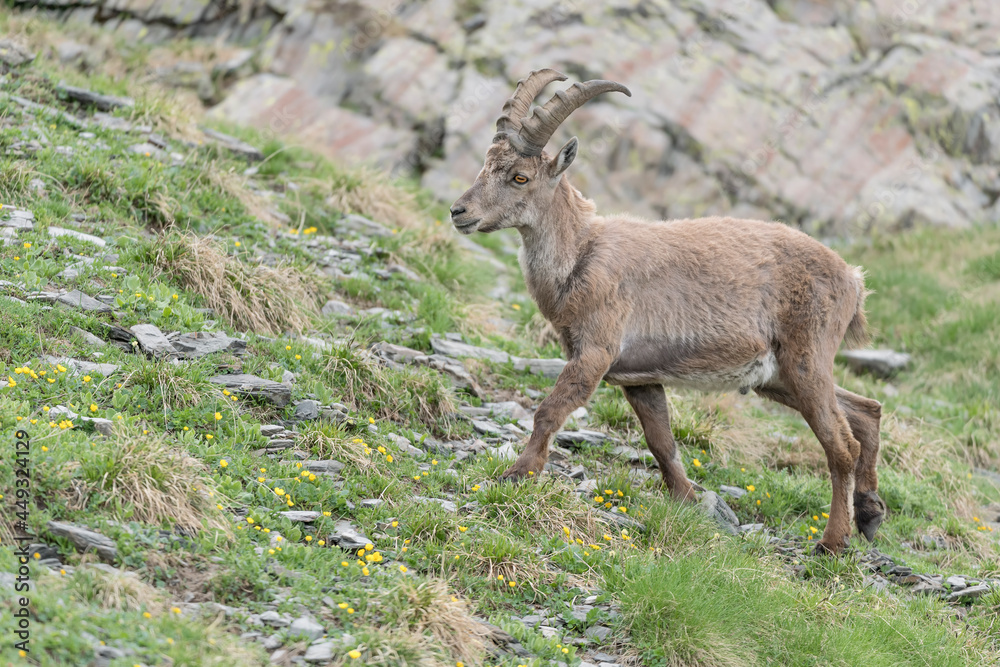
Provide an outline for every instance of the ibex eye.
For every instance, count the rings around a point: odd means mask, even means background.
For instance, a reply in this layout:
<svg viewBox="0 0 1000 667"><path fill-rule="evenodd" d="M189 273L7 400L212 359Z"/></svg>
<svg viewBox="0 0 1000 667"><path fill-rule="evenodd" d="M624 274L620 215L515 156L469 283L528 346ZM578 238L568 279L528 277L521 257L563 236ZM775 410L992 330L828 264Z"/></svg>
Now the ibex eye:
<svg viewBox="0 0 1000 667"><path fill-rule="evenodd" d="M514 181L519 184L523 184L527 183L529 179L526 177L522 175L519 174L514 176Z"/></svg>

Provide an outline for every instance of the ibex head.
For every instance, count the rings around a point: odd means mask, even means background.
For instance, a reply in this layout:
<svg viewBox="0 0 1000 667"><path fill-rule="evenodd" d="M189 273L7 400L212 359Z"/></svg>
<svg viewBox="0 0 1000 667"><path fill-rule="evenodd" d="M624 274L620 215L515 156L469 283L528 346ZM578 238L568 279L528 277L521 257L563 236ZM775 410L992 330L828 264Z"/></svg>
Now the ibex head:
<svg viewBox="0 0 1000 667"><path fill-rule="evenodd" d="M528 112L534 99L545 86L554 81L564 81L567 77L551 68L531 72L527 78L519 81L513 96L504 104L492 145L487 153L484 165L472 186L452 205L451 214L455 227L464 234L480 231L486 233L505 228L531 226L541 219L549 206L562 176L577 154L578 140L573 136L553 158L543 152L546 144L560 124L576 109L592 98L602 93L616 91L632 96L625 86L611 81L597 80L574 84L566 90L557 92L544 106L535 108L528 118Z"/></svg>

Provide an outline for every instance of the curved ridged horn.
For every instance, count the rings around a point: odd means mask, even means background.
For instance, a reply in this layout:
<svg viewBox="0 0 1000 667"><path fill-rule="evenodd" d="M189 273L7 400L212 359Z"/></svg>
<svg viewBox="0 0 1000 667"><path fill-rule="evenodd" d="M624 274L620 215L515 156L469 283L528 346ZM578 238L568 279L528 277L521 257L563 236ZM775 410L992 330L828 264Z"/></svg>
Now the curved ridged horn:
<svg viewBox="0 0 1000 667"><path fill-rule="evenodd" d="M527 115L532 103L537 95L549 84L555 81L563 81L568 78L558 71L547 68L533 71L525 78L519 81L512 97L507 100L502 109L502 113L496 124L498 138L502 135L515 134L520 128L523 120Z"/></svg>
<svg viewBox="0 0 1000 667"><path fill-rule="evenodd" d="M620 92L631 97L630 89L619 83L603 80L593 80L574 84L564 91L559 91L542 107L536 107L530 118L524 118L517 133L508 137L514 148L524 156L536 156L541 154L546 144L560 124L575 110L594 97L607 92Z"/></svg>

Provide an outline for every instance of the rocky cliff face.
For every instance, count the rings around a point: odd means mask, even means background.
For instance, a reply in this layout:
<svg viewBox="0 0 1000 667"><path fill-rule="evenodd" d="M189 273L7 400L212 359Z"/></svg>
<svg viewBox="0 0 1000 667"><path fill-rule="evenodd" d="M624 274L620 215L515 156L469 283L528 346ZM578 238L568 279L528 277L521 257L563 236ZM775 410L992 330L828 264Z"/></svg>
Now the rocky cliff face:
<svg viewBox="0 0 1000 667"><path fill-rule="evenodd" d="M44 0L28 3L144 39L163 40L179 35L220 38L253 46L254 73L238 81L210 113L291 136L341 159L368 160L416 174L445 200L458 195L477 174L501 106L517 80L536 67L552 66L576 78L610 78L629 85L634 97L597 100L573 114L552 142L579 135L583 148L571 178L606 211L623 210L664 218L719 214L782 219L818 234L859 235L875 227L896 228L925 223L958 226L1000 218L1000 5L993 0L685 0L671 3L651 0L514 0L500 3L466 0L367 3L291 0Z"/></svg>

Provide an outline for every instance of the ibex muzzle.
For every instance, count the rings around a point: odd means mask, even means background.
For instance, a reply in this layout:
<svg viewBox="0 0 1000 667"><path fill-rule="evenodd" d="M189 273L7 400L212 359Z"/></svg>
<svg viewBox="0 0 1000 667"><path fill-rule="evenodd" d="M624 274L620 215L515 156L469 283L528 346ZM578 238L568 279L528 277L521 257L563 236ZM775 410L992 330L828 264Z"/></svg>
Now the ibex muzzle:
<svg viewBox="0 0 1000 667"><path fill-rule="evenodd" d="M863 274L813 238L780 223L721 218L651 222L626 216L597 216L595 206L571 185L564 174L578 152L575 136L552 157L543 152L548 139L572 111L602 92L630 93L623 85L605 80L576 83L527 115L534 98L547 84L567 78L550 68L530 73L503 107L483 168L470 189L450 209L455 227L464 234L514 227L522 235L520 262L530 294L559 335L568 364L534 416L534 429L522 454L503 476L517 479L543 470L550 442L570 413L587 401L602 380L621 387L639 419L669 491L678 499L693 500L694 494L672 436L664 385L711 390L750 390L801 412L826 452L833 485L830 519L817 548L837 554L849 540L852 519L871 541L887 509L876 492L881 404L837 387L833 380L833 359L842 340L859 345L867 342Z"/></svg>

